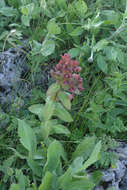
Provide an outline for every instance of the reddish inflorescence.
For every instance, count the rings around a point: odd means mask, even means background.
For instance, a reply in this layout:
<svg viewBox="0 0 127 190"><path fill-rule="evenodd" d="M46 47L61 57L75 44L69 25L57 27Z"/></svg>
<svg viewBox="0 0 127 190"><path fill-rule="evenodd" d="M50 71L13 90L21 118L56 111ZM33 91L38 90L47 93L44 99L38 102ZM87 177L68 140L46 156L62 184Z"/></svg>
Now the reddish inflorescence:
<svg viewBox="0 0 127 190"><path fill-rule="evenodd" d="M75 60L72 60L69 54L63 54L65 55L61 56L61 60L59 62L56 66L54 70L51 70L51 75L56 81L57 82L62 85L62 87L72 93L71 95L73 99L74 94L79 94L83 89L83 81L81 77L80 76L79 72L81 71L81 67L79 67L79 62Z"/></svg>

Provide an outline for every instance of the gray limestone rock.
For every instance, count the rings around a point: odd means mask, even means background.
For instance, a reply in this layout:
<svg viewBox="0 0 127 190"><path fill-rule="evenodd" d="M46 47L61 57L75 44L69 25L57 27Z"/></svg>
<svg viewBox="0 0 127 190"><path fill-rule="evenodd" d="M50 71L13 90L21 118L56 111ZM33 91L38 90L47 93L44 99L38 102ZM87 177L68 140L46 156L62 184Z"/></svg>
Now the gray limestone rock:
<svg viewBox="0 0 127 190"><path fill-rule="evenodd" d="M2 52L0 54L0 101L1 105L4 105L6 103L10 104L10 101L13 99L12 94L12 90L13 90L17 89L17 85L20 85L22 80L22 77L23 73L27 71L27 68L25 63L26 59L26 55L14 48L10 48L8 51Z"/></svg>
<svg viewBox="0 0 127 190"><path fill-rule="evenodd" d="M26 54L21 51L20 52L20 48L16 49L17 48L10 48L8 51L0 52L0 103L2 106L8 105L5 107L9 107L10 104L13 104L17 96L18 97L22 99L22 98L27 100L30 96L32 89L36 87L36 88L47 89L48 87L48 83L50 75L49 72L51 68L49 65L42 67L44 68L39 68L39 71L37 72L33 72L32 75L32 80L24 78L27 76L29 70L27 66L26 65Z"/></svg>
<svg viewBox="0 0 127 190"><path fill-rule="evenodd" d="M102 174L103 174L101 182L101 186L96 187L96 189L94 190L102 190L97 188L100 188L102 185L102 187L106 186L106 189L104 188L106 190L112 189L113 190L127 190L127 144L123 142L120 142L118 147L114 150L112 151L114 151L118 154L119 158L116 164L116 167L114 168L110 168L106 170L102 170Z"/></svg>

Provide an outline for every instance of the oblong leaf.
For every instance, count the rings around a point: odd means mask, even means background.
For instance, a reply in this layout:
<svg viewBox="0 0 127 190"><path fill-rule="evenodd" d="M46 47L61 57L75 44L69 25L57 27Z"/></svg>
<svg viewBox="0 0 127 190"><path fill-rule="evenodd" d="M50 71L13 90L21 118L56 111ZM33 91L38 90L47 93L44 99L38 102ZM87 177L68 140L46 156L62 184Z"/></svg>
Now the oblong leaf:
<svg viewBox="0 0 127 190"><path fill-rule="evenodd" d="M71 135L70 134L70 132L64 125L58 124L56 125L54 125L52 126L50 134L63 134L67 136Z"/></svg>
<svg viewBox="0 0 127 190"><path fill-rule="evenodd" d="M54 102L50 99L48 98L47 97L47 101L44 107L43 106L43 111L42 112L44 120L46 120L46 121L50 119L51 119L52 116L54 112L55 106Z"/></svg>
<svg viewBox="0 0 127 190"><path fill-rule="evenodd" d="M89 190L93 189L93 188L95 185L93 182L88 179L84 178L86 179L79 179L70 181L70 182L67 187L68 190ZM67 188L63 189L65 190Z"/></svg>
<svg viewBox="0 0 127 190"><path fill-rule="evenodd" d="M54 115L61 119L62 120L66 122L72 122L73 120L69 112L67 111L66 110L60 103L56 103L55 110L54 111Z"/></svg>
<svg viewBox="0 0 127 190"><path fill-rule="evenodd" d="M23 120L18 119L18 134L20 138L20 141L22 144L29 152L34 153L36 150L37 143L36 141L36 137L34 132L32 128Z"/></svg>
<svg viewBox="0 0 127 190"><path fill-rule="evenodd" d="M77 157L82 156L84 159L85 160L89 157L94 148L95 144L95 137L86 137L85 139L81 141L81 142L77 147L75 151L74 151L72 155L72 159L75 159Z"/></svg>
<svg viewBox="0 0 127 190"><path fill-rule="evenodd" d="M13 183L10 188L9 190L20 190L19 186L20 185L16 184Z"/></svg>
<svg viewBox="0 0 127 190"><path fill-rule="evenodd" d="M42 120L42 116L43 110L44 105L42 104L35 104L33 105L28 108L30 112L35 114L39 116L40 120Z"/></svg>
<svg viewBox="0 0 127 190"><path fill-rule="evenodd" d="M53 83L48 89L46 95L48 97L55 98L53 97L57 95L56 94L60 89L60 85L57 83Z"/></svg>
<svg viewBox="0 0 127 190"><path fill-rule="evenodd" d="M47 171L44 177L43 177L41 185L40 185L38 190L50 190L51 189L51 185L52 175L49 171Z"/></svg>
<svg viewBox="0 0 127 190"><path fill-rule="evenodd" d="M58 97L59 99L65 107L66 108L70 110L71 108L71 102L69 96L66 92L61 91L58 93Z"/></svg>
<svg viewBox="0 0 127 190"><path fill-rule="evenodd" d="M48 171L52 172L59 168L61 160L60 159L61 156L65 161L66 159L66 155L63 148L62 144L58 141L54 140L49 146L48 148L47 155L47 161L44 168L44 171Z"/></svg>
<svg viewBox="0 0 127 190"><path fill-rule="evenodd" d="M83 28L81 27L77 27L77 28L73 30L70 34L72 36L78 36L82 34L83 32Z"/></svg>
<svg viewBox="0 0 127 190"><path fill-rule="evenodd" d="M86 169L91 165L95 163L95 162L99 160L100 151L101 149L101 141L99 141L96 145L90 157L84 164L82 168L82 169Z"/></svg>
<svg viewBox="0 0 127 190"><path fill-rule="evenodd" d="M50 134L51 129L52 125L51 127L51 122L50 121L52 120L47 120L49 121L43 122L41 124L42 135L43 139L47 139Z"/></svg>

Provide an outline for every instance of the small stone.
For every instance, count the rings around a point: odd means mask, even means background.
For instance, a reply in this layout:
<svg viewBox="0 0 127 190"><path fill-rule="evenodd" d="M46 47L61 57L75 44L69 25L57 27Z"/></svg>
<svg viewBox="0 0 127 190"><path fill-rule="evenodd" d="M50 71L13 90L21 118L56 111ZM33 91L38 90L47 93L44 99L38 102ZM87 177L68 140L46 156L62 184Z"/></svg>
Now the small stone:
<svg viewBox="0 0 127 190"><path fill-rule="evenodd" d="M118 160L116 164L116 168L113 169L113 170L116 174L116 178L119 180L125 175L126 169L125 165L119 160Z"/></svg>
<svg viewBox="0 0 127 190"><path fill-rule="evenodd" d="M102 177L102 181L105 182L110 182L115 180L115 175L113 171L108 170L106 171L102 171L103 176Z"/></svg>

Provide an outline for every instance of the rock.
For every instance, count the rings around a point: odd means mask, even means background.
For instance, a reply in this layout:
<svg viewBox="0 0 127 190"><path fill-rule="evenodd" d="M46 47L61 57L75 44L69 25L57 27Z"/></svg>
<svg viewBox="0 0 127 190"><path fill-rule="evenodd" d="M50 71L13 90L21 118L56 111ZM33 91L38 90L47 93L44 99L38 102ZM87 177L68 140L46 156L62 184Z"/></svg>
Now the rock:
<svg viewBox="0 0 127 190"><path fill-rule="evenodd" d="M126 143L126 147L120 147L116 149L116 151L119 155L120 156L120 160L127 160L127 145Z"/></svg>
<svg viewBox="0 0 127 190"><path fill-rule="evenodd" d="M14 85L14 83L18 82L21 78L22 72L23 72L27 71L25 69L26 65L25 64L25 58L26 56L22 53L17 51L17 50L13 48L1 53L0 56L1 67L0 68L0 86L6 89L7 88L8 88Z"/></svg>
<svg viewBox="0 0 127 190"><path fill-rule="evenodd" d="M102 190L98 188L103 187L103 189L110 190L108 189L115 190L127 190L127 144L123 142L119 142L120 146L114 149L113 151L118 154L119 158L117 161L116 166L116 168L110 168L106 170L102 170L102 174L103 174L101 182L101 186L98 186L94 189L97 190Z"/></svg>
<svg viewBox="0 0 127 190"><path fill-rule="evenodd" d="M14 48L10 48L9 50L4 52L0 53L0 102L2 105L6 103L10 104L10 102L12 99L12 90L17 88L17 84L20 85L21 80L23 73L27 71L27 68L25 63L26 59L26 55Z"/></svg>
<svg viewBox="0 0 127 190"><path fill-rule="evenodd" d="M5 112L4 106L7 110L8 109L10 105L15 103L15 98L23 99L24 103L27 102L33 88L46 89L48 88L48 83L50 75L49 72L51 68L51 67L48 63L46 66L40 67L38 68L38 72L35 72L31 75L33 80L28 79L24 78L26 77L29 70L27 66L26 65L26 54L19 50L15 48L11 48L7 51L3 51L5 52L0 53L0 103ZM18 106L22 106L22 104Z"/></svg>
<svg viewBox="0 0 127 190"><path fill-rule="evenodd" d="M121 162L123 161L118 160L116 164L116 168L112 169L115 173L116 175L115 174L116 181L121 181L122 177L124 176L127 169L125 165Z"/></svg>
<svg viewBox="0 0 127 190"><path fill-rule="evenodd" d="M127 188L127 169L125 173L125 174L120 183L120 186L124 186L122 187L126 186Z"/></svg>
<svg viewBox="0 0 127 190"><path fill-rule="evenodd" d="M115 181L115 176L114 172L109 169L110 170L104 171L102 171L103 176L102 177L102 181L104 182L108 182Z"/></svg>

